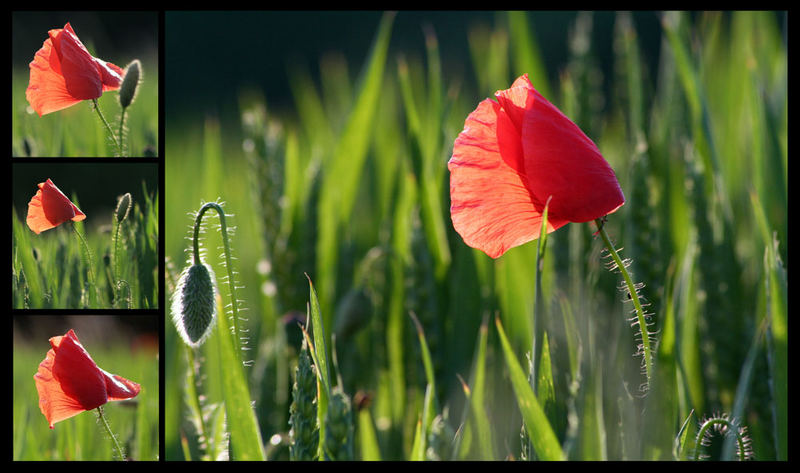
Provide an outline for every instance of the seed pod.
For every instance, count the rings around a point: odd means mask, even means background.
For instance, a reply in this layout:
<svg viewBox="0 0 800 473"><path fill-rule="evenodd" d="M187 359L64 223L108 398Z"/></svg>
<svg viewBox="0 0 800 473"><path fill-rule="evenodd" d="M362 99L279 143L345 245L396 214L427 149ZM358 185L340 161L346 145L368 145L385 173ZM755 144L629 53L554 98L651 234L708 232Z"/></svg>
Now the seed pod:
<svg viewBox="0 0 800 473"><path fill-rule="evenodd" d="M202 263L189 266L182 272L172 299L172 319L179 333L187 345L194 347L200 346L210 334L216 320L217 310L216 298L217 294L217 286L213 271L209 265Z"/></svg>
<svg viewBox="0 0 800 473"><path fill-rule="evenodd" d="M124 110L132 103L135 98L141 75L141 66L140 62L137 58L127 66L124 78L120 87L119 96L120 105Z"/></svg>

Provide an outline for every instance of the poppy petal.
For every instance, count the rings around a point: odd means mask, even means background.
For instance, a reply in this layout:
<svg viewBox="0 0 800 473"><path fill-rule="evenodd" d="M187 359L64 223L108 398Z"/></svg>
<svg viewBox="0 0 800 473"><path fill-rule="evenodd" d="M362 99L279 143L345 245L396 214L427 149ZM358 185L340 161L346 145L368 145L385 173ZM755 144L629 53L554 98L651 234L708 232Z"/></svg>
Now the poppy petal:
<svg viewBox="0 0 800 473"><path fill-rule="evenodd" d="M71 330L64 336L51 337L50 341L51 347L34 377L38 392L40 409L47 419L51 429L55 423L104 404L107 399L104 379L97 366L80 344L74 332Z"/></svg>
<svg viewBox="0 0 800 473"><path fill-rule="evenodd" d="M30 78L29 85L26 91L26 98L33 109L40 116L69 107L83 100L71 95L67 89L64 77L61 73L60 62L57 55L53 50L52 40L48 38L43 44L42 48L35 54L34 59L30 64Z"/></svg>
<svg viewBox="0 0 800 473"><path fill-rule="evenodd" d="M480 249L495 259L509 249L537 238L541 230L542 206L528 190L523 173L522 152L518 133L512 119L497 102L486 98L467 118L464 129L456 140L452 157L448 164L450 172L451 216L454 227L468 245ZM548 232L565 225L568 221L550 218L548 224Z"/></svg>
<svg viewBox="0 0 800 473"><path fill-rule="evenodd" d="M51 347L34 377L40 400L40 409L47 419L51 429L55 423L104 404L107 402L132 398L140 392L140 385L117 375L111 374L99 368L81 344L73 330L69 330L66 335L53 337L50 340Z"/></svg>
<svg viewBox="0 0 800 473"><path fill-rule="evenodd" d="M39 404L41 412L46 418L51 429L54 428L55 423L66 419L72 417L85 411L82 405L76 400L66 395L61 387L60 383L56 380L52 372L55 354L53 350L49 350L44 361L40 363L38 371L34 376L35 383L39 397Z"/></svg>
<svg viewBox="0 0 800 473"><path fill-rule="evenodd" d="M68 22L64 29L55 34L51 33L50 37L53 42L61 66L61 70L68 92L77 99L86 100L97 98L102 95L102 82L93 58L75 34Z"/></svg>
<svg viewBox="0 0 800 473"><path fill-rule="evenodd" d="M76 222L84 220L86 217L54 184L49 178L47 181L38 184L39 189L29 203L26 221L30 229L38 234L44 231L55 227L67 221L71 220Z"/></svg>
<svg viewBox="0 0 800 473"><path fill-rule="evenodd" d="M108 399L108 401L117 401L129 399L135 397L139 393L141 388L139 384L126 379L118 375L112 374L100 369L100 370L104 377Z"/></svg>
<svg viewBox="0 0 800 473"><path fill-rule="evenodd" d="M531 87L531 93L535 98L524 115L521 135L526 175L532 192L538 200L543 201L552 196L550 208L552 215L573 222L587 222L613 212L623 204L625 199L614 172L593 141L582 132L579 127Z"/></svg>
<svg viewBox="0 0 800 473"><path fill-rule="evenodd" d="M33 109L41 116L70 106L83 100L96 99L104 92L118 89L121 83L123 72L118 66L93 57L88 51L77 36L68 22L63 29L55 29L48 32L49 36L30 64L30 81L26 96Z"/></svg>

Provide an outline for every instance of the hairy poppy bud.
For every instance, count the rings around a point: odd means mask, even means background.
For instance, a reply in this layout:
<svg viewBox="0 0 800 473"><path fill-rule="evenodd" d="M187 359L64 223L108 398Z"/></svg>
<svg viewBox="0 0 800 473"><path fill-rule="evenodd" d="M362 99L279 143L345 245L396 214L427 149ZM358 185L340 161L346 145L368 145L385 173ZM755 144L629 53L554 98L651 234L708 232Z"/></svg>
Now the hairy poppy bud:
<svg viewBox="0 0 800 473"><path fill-rule="evenodd" d="M210 333L216 320L217 309L216 302L217 289L215 277L213 271L209 265L200 263L189 266L181 274L172 302L172 316L174 324L185 343L192 347L196 347L202 344Z"/></svg>
<svg viewBox="0 0 800 473"><path fill-rule="evenodd" d="M137 58L127 66L125 75L120 88L119 97L120 104L123 109L128 107L132 103L135 98L138 86L141 76L141 66L140 62Z"/></svg>
<svg viewBox="0 0 800 473"><path fill-rule="evenodd" d="M115 211L115 216L117 223L120 223L126 219L129 213L131 207L132 202L131 193L127 193L122 196L118 199L118 204Z"/></svg>

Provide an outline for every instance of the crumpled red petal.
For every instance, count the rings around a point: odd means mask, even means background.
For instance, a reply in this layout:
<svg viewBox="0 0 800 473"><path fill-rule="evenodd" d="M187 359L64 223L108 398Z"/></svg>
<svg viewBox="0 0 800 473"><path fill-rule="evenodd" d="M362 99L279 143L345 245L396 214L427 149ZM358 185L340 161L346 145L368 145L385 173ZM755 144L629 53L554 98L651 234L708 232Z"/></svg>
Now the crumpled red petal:
<svg viewBox="0 0 800 473"><path fill-rule="evenodd" d="M84 220L86 218L85 214L72 203L55 185L48 177L46 182L38 184L39 189L29 203L26 221L29 228L37 234L71 220L76 222Z"/></svg>
<svg viewBox="0 0 800 473"><path fill-rule="evenodd" d="M83 100L98 98L106 91L119 89L124 74L122 69L115 65L93 57L80 41L68 22L63 29L55 29L48 32L49 36L30 64L30 79L26 97L31 106L40 116L63 109Z"/></svg>
<svg viewBox="0 0 800 473"><path fill-rule="evenodd" d="M544 203L550 199L548 215L548 233L570 222L586 222L613 212L624 204L624 196L613 171L594 144L577 126L533 88L527 74L517 78L510 88L496 93L497 102L486 98L466 120L464 129L455 141L453 155L448 165L450 172L451 216L455 229L469 246L480 249L494 259L509 249L539 237Z"/></svg>
<svg viewBox="0 0 800 473"><path fill-rule="evenodd" d="M40 410L45 416L51 429L58 422L102 405L109 401L128 399L136 396L140 391L140 385L119 376L107 373L98 367L80 343L74 332L71 328L65 336L57 336L50 339L51 348L42 362L34 378L38 393Z"/></svg>
<svg viewBox="0 0 800 473"><path fill-rule="evenodd" d="M497 258L509 249L537 238L541 230L542 213L543 207L528 190L523 170L522 153L518 135L513 129L513 123L497 102L487 99L480 103L477 109L467 117L464 130L456 140L453 155L449 162L451 199L451 216L455 230L460 234L467 245L480 249L492 258ZM569 222L558 218L548 217L548 233Z"/></svg>

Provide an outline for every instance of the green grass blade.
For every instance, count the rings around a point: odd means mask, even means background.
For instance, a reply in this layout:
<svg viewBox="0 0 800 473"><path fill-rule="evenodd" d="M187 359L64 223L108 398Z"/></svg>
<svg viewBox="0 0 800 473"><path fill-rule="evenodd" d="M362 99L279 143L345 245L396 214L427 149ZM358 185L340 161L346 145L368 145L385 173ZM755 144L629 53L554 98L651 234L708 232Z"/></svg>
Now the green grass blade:
<svg viewBox="0 0 800 473"><path fill-rule="evenodd" d="M788 443L788 403L788 328L787 324L788 294L787 274L777 250L778 242L774 241L768 248L765 256L767 273L766 277L767 291L767 318L769 322L768 339L768 358L772 382L771 387L774 403L773 407L774 413L776 449L776 458L781 461L787 460L789 456Z"/></svg>
<svg viewBox="0 0 800 473"><path fill-rule="evenodd" d="M358 436L360 447L361 460L366 461L378 461L382 460L379 444L372 417L368 408L363 408L358 412L357 423Z"/></svg>
<svg viewBox="0 0 800 473"><path fill-rule="evenodd" d="M421 443L423 444L422 450L424 453L427 443L427 435L430 430L431 424L438 410L436 395L436 384L432 358L425 336L422 326L413 312L409 314L414 323L420 344L421 354L427 383L424 401L423 414L422 437Z"/></svg>
<svg viewBox="0 0 800 473"><path fill-rule="evenodd" d="M488 320L484 319L479 330L479 336L472 373L472 388L469 392L469 400L474 439L477 443L479 455L476 459L489 461L496 459L493 436L490 421L486 411L486 363L488 332Z"/></svg>
<svg viewBox="0 0 800 473"><path fill-rule="evenodd" d="M231 328L224 310L220 306L219 310L217 337L219 344L219 356L221 363L222 388L225 401L226 422L230 434L231 454L231 459L245 461L266 460L262 446L261 435L252 405L249 391L242 366L231 336Z"/></svg>
<svg viewBox="0 0 800 473"><path fill-rule="evenodd" d="M540 460L563 460L563 454L561 447L545 414L528 382L527 376L520 365L498 318L496 318L495 322L502 346L505 360L516 396L519 408L522 414L527 431L535 453Z"/></svg>

